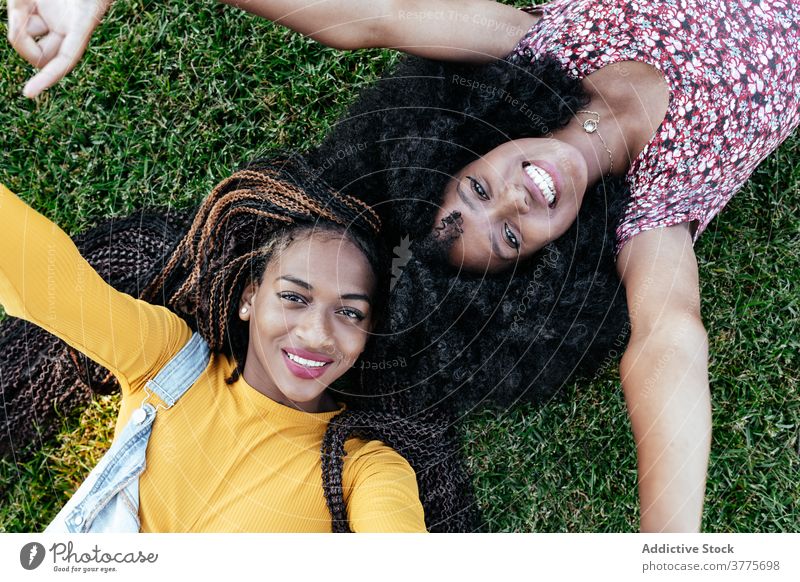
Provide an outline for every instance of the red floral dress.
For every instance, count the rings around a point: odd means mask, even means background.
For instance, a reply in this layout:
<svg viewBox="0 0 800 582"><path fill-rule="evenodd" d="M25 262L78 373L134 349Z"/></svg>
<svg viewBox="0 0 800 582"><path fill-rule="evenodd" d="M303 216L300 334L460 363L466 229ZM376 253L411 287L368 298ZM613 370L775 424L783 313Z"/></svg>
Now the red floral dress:
<svg viewBox="0 0 800 582"><path fill-rule="evenodd" d="M658 68L670 87L670 100L665 119L650 142L630 166L627 176L632 196L617 233L617 253L636 233L696 220L695 241L763 159L791 134L800 121L800 9L790 0L731 0L727 1L645 0L556 0L542 7L541 18L524 36L512 54L534 59L545 53L555 56L575 77L583 78L607 65L623 61L640 61Z"/></svg>

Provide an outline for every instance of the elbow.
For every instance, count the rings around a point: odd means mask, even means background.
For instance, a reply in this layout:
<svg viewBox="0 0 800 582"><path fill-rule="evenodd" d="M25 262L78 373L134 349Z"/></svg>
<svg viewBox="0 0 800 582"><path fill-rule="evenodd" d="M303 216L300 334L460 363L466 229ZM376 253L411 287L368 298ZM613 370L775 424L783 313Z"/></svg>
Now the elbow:
<svg viewBox="0 0 800 582"><path fill-rule="evenodd" d="M331 48L339 50L353 50L373 48L382 48L390 46L387 27L383 21L376 19L354 23L350 23L326 30L320 33L311 35L313 39Z"/></svg>
<svg viewBox="0 0 800 582"><path fill-rule="evenodd" d="M638 391L648 392L647 387L658 386L665 383L692 386L708 386L707 374L708 360L708 334L698 313L685 313L660 318L660 324L647 326L645 330L633 330L631 338L620 363L620 372L626 394L631 387Z"/></svg>
<svg viewBox="0 0 800 582"><path fill-rule="evenodd" d="M634 433L638 443L650 435L657 441L663 437L676 446L703 443L707 447L710 440L711 418L710 393L708 379L708 339L706 331L699 318L689 318L684 320L676 319L668 325L653 328L647 336L633 336L619 364L623 390Z"/></svg>
<svg viewBox="0 0 800 582"><path fill-rule="evenodd" d="M694 301L682 301L664 305L658 309L641 311L631 314L631 336L626 355L640 351L662 353L667 352L683 355L684 359L698 354L707 358L708 346L708 335L703 323L698 300Z"/></svg>

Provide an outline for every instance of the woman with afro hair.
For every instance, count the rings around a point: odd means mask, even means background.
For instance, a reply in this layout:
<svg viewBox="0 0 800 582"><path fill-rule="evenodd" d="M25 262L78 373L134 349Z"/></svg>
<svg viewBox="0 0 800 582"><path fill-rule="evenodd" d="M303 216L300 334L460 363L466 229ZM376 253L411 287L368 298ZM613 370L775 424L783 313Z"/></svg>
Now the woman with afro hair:
<svg viewBox="0 0 800 582"><path fill-rule="evenodd" d="M393 368L375 375L406 406L425 407L446 402L465 408L485 400L505 405L521 398L550 396L581 364L593 364L617 332L631 331L619 369L638 452L641 528L645 531L696 531L700 526L711 433L707 335L700 314L699 282L693 243L758 165L800 123L800 12L789 2L777 1L750 11L743 3L603 3L557 0L531 12L540 17L506 59L479 69L411 59L364 93L324 143L317 162L326 181L348 192L373 193L400 232L413 240L411 258L395 288L389 335L374 345L376 361L402 354L413 371ZM620 315L615 270L622 280L630 314L630 327Z"/></svg>

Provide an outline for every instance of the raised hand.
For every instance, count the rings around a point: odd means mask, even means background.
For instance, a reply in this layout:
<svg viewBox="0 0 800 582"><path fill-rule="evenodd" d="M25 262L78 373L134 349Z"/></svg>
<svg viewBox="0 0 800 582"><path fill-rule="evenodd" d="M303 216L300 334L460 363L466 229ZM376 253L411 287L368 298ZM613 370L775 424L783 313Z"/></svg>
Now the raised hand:
<svg viewBox="0 0 800 582"><path fill-rule="evenodd" d="M112 0L8 0L8 37L12 46L22 57L39 70L24 86L23 93L26 97L33 98L59 81L71 71L83 56L93 31L102 19Z"/></svg>

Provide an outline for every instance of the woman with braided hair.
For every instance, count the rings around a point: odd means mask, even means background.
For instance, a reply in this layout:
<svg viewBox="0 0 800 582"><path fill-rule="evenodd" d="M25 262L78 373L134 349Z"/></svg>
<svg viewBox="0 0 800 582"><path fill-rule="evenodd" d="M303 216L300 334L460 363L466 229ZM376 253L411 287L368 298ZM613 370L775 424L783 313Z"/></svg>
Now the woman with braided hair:
<svg viewBox="0 0 800 582"><path fill-rule="evenodd" d="M381 253L374 243L379 225L378 217L363 203L332 191L313 181L300 163L259 163L248 167L220 183L200 207L188 231L144 295L163 299L174 311L143 302L113 289L81 258L68 236L6 189L0 186L0 239L5 250L0 263L0 300L8 313L38 324L110 370L122 386L122 401L113 446L52 523L47 531L331 531L333 517L355 531L425 531L414 471L399 454L379 441L347 440L341 490L327 503L322 487L320 449L327 424L341 409L326 388L355 363L381 310L383 287Z"/></svg>

